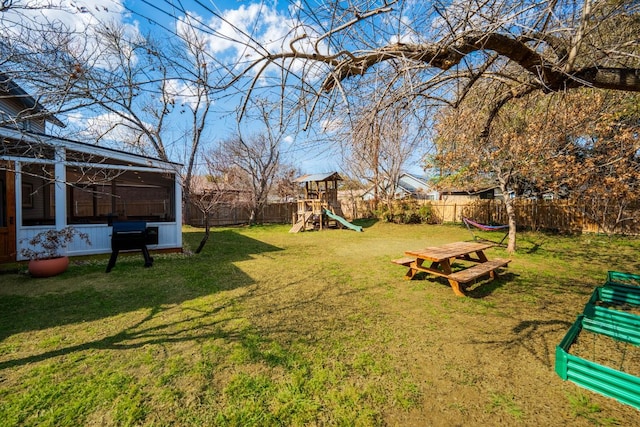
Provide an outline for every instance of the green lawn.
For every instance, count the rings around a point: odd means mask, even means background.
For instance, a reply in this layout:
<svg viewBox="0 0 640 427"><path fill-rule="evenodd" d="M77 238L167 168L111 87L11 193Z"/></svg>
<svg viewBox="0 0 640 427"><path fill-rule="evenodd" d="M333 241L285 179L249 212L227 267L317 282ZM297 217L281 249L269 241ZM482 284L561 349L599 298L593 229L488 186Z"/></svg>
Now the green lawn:
<svg viewBox="0 0 640 427"><path fill-rule="evenodd" d="M288 234L289 226L214 229L204 252L198 255L155 255L154 267L145 270L141 254L120 257L111 274L104 273L108 257L76 261L63 276L36 280L23 273L0 273L0 424L27 426L129 425L260 426L321 425L358 426L381 425L630 425L637 421L638 411L563 381L554 372L554 350L594 289L605 280L607 270L640 272L639 239L598 236L555 236L538 233L519 234L518 250L507 270L495 282L479 282L464 299L456 297L444 281L425 277L410 282L403 280L404 268L388 262L403 255L404 250L471 238L463 226L400 225L360 221L366 231L333 230ZM196 248L203 232L199 229L184 229L185 248ZM510 257L502 248L492 248L487 256Z"/></svg>

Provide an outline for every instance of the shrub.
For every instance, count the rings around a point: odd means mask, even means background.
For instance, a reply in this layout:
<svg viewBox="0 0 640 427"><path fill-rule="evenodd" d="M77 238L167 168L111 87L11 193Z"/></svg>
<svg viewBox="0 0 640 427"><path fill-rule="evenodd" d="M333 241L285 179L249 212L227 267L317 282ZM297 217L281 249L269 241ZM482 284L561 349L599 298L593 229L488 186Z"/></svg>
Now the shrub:
<svg viewBox="0 0 640 427"><path fill-rule="evenodd" d="M430 204L420 204L416 199L405 199L392 202L390 206L386 205L378 209L375 213L378 218L383 221L399 224L409 224L430 223L434 221L434 218L432 214L432 208Z"/></svg>
<svg viewBox="0 0 640 427"><path fill-rule="evenodd" d="M77 231L73 226L68 226L59 230L51 229L39 232L31 238L21 239L21 243L25 242L30 246L20 249L21 255L30 260L38 260L54 258L58 257L62 255L61 251L66 248L71 241L77 236L91 246L88 234Z"/></svg>

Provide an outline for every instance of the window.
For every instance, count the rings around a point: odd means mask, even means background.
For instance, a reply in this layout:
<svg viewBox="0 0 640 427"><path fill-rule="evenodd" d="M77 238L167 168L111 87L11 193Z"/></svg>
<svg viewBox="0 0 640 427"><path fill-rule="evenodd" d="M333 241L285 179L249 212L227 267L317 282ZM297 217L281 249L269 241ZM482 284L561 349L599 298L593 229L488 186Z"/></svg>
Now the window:
<svg viewBox="0 0 640 427"><path fill-rule="evenodd" d="M106 223L113 219L132 219L150 222L175 221L175 205L174 176L160 173L89 169L67 168L67 186L68 224L95 223Z"/></svg>
<svg viewBox="0 0 640 427"><path fill-rule="evenodd" d="M6 173L4 170L0 170L0 227L7 227L7 201L6 186L5 184L6 180Z"/></svg>
<svg viewBox="0 0 640 427"><path fill-rule="evenodd" d="M21 205L22 219L22 225L26 226L43 225L51 225L55 224L54 170L53 165L31 164L23 164L21 177L22 181L21 189L22 193L22 201Z"/></svg>

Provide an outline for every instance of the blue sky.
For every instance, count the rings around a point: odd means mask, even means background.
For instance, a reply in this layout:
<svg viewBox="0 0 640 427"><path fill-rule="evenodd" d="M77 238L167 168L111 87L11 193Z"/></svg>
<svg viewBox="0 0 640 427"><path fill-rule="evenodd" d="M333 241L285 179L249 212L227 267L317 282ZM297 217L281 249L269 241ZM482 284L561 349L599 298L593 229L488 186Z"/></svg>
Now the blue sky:
<svg viewBox="0 0 640 427"><path fill-rule="evenodd" d="M83 27L97 21L109 22L116 21L129 25L130 30L144 34L149 32L157 37L169 31L175 31L175 19L184 16L183 10L196 15L213 31L209 45L213 56L228 57L230 62L247 54L235 44L228 42L226 37L238 39L238 34L233 28L239 28L249 33L263 45L277 51L284 40L289 40L291 36L288 32L292 25L286 10L292 4L288 1L272 2L262 2L235 0L220 1L202 0L56 0L63 6L63 10L47 10L48 15L82 31ZM324 142L320 123L316 123L316 130L287 136L283 149L286 162L295 166L305 173L340 171L341 155L336 142L330 144L327 137ZM232 117L215 112L210 120L209 137L212 143L231 136L236 132L236 124ZM216 111L234 110L240 100L236 95L225 99L216 100ZM88 117L79 115L68 119L80 126L86 125ZM417 163L409 168L412 173L422 173ZM256 124L247 123L242 125L249 129ZM174 133L179 134L182 129L176 129ZM104 116L107 121L114 116ZM182 161L178 158L171 160Z"/></svg>
<svg viewBox="0 0 640 427"><path fill-rule="evenodd" d="M247 31L254 31L255 37L267 44L269 38L275 39L283 36L289 29L286 12L289 2L217 1L200 1L126 0L123 4L125 12L124 21L136 26L142 33L164 31L159 25L173 30L176 22L171 15L176 14L179 19L184 14L171 8L172 4L200 17L203 22L223 36L236 37L229 25L224 25L215 15L224 16L224 20ZM305 173L313 173L339 170L340 158L338 151L328 143L312 142L311 139L316 139L318 134L304 133L289 135L283 145L286 161L300 169ZM236 128L235 122L229 117L213 117L211 121L218 130L213 138L223 138L234 133ZM223 38L210 42L215 55L235 55L238 48L224 43ZM231 97L227 106L217 105L223 110L232 110L240 100L236 97ZM253 125L247 122L242 129L250 129ZM257 17L262 23L259 27L254 27ZM116 2L119 0L101 0L107 2Z"/></svg>

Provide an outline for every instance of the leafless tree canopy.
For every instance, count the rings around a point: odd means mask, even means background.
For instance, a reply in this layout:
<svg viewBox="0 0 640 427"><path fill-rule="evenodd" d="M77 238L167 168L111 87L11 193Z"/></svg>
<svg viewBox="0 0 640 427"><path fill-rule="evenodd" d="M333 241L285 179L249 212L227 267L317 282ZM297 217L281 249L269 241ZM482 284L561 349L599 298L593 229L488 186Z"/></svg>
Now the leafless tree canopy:
<svg viewBox="0 0 640 427"><path fill-rule="evenodd" d="M248 116L253 100L264 96L281 106L278 123L289 121L291 112L302 112L307 127L339 121L350 126L357 125L355 115L369 108L377 114L406 110L421 118L410 131L417 135L429 126L434 108L460 105L476 85L493 88L484 96L486 120L483 135L487 134L500 109L514 99L534 92L551 93L582 87L634 92L640 91L640 2L628 0L439 0L432 1L394 0L301 1L288 4L287 30L271 41L255 37L251 30L226 25L234 31L223 33L209 24L209 17L223 22L226 18L204 2L195 2L211 16L202 19L188 12L181 2L144 2L156 12L178 18L159 41L113 23L100 22L88 31L48 18L47 10L61 10L61 2L16 0L0 2L0 19L4 32L0 46L0 68L30 80L29 88L36 88L37 100L57 115L83 108L115 118L113 126L129 133L126 140L164 159L179 156L169 148L177 146L185 166L185 183L189 183L211 105L222 99L241 97L241 117ZM222 58L208 49L213 42L232 44L238 55ZM181 136L175 136L175 124L168 121L183 109L190 122ZM115 130L110 127L98 134L98 139ZM84 14L82 8L73 12L67 8L64 12Z"/></svg>
<svg viewBox="0 0 640 427"><path fill-rule="evenodd" d="M343 150L345 154L345 169L349 175L373 187L374 196L375 200L384 199L388 204L395 196L398 180L404 171L408 160L421 144L420 136L422 133L413 116L411 111L397 104L387 109L381 109L377 108L378 103L370 101L363 108L355 110L355 117L343 144Z"/></svg>
<svg viewBox="0 0 640 427"><path fill-rule="evenodd" d="M0 16L0 28L4 29L0 43L0 68L10 78L23 84L47 109L22 117L32 119L35 115L72 118L74 113L83 122L79 129L51 130L63 136L110 146L185 164L177 171L182 176L184 198L189 199L191 178L197 171L196 161L202 142L208 136L205 129L210 112L213 67L201 32L195 31L187 15L175 24L173 37L156 39L118 21L101 21L95 18L87 8L59 2L18 0L2 3L6 13ZM117 18L118 10L111 14Z"/></svg>
<svg viewBox="0 0 640 427"><path fill-rule="evenodd" d="M270 140L265 134L257 134L247 137L235 137L224 140L218 148L208 154L208 167L211 174L217 176L221 176L235 184L239 188L248 189L248 197L246 201L250 214L249 223L254 223L258 213L266 203L275 176L279 166L279 156L278 141Z"/></svg>
<svg viewBox="0 0 640 427"><path fill-rule="evenodd" d="M363 75L372 74L382 79L378 90L388 93L388 103L429 99L456 105L476 82L482 79L496 79L504 84L504 90L489 101L498 109L508 100L534 91L555 92L584 86L625 91L640 91L639 2L629 0L505 0L467 1L349 0L318 3L305 1L290 4L290 30L285 38L269 46L238 28L235 36L218 34L201 20L189 16L181 3L159 2L156 9L170 15L185 16L182 34L172 33L192 49L200 36L209 33L236 44L246 55L236 57L236 63L222 63L212 55L195 59L210 66L208 73L216 78L207 81L209 93L231 90L242 91L248 101L257 89L274 88L278 79L282 88L294 86L297 91L298 105L310 118L329 111L360 94L355 88ZM45 86L54 74L58 88L77 86L78 76L104 63L106 50L132 52L146 48L150 54L167 54L147 45L148 41L132 39L120 29L119 38L107 37L113 43L96 48L90 38L77 37L76 30L58 22L47 21L45 14L29 23L5 19L2 25L11 30L13 40L2 41L2 62L25 63L32 69L31 78ZM51 96L55 111L78 107L70 100L83 98L79 92L59 90ZM157 65L169 73L182 69L181 78L193 82L202 82L197 70L184 68L174 55L173 65ZM15 0L0 3L1 10L14 12L36 7L29 2ZM290 102L292 92L281 89L280 100ZM112 90L128 82L106 82ZM37 7L48 9L58 7L42 1ZM81 104L88 107L98 101L89 97ZM215 10L197 2L213 15L223 19ZM162 81L156 74L144 84ZM141 80L128 83L142 90ZM35 45L41 56L31 56ZM95 93L99 87L86 87ZM115 31L106 24L104 31Z"/></svg>
<svg viewBox="0 0 640 427"><path fill-rule="evenodd" d="M260 70L255 74L260 75L268 63L293 70L293 64L303 62L307 70L315 70L299 79L299 87L304 94L313 93L326 111L334 108L331 99L350 101L363 74L384 75L383 86L377 89L389 93L388 103L414 101L425 97L455 106L480 79L493 79L503 83L503 90L490 100L496 110L512 99L535 91L552 92L584 87L640 92L639 3L635 1L511 0L470 1L466 0L420 2L398 1L365 1L329 2L311 12L311 4L304 2L299 11L300 29L284 51L267 54L249 64L245 70ZM307 104L309 115L318 113L317 104ZM309 24L319 33L309 34L304 31Z"/></svg>

